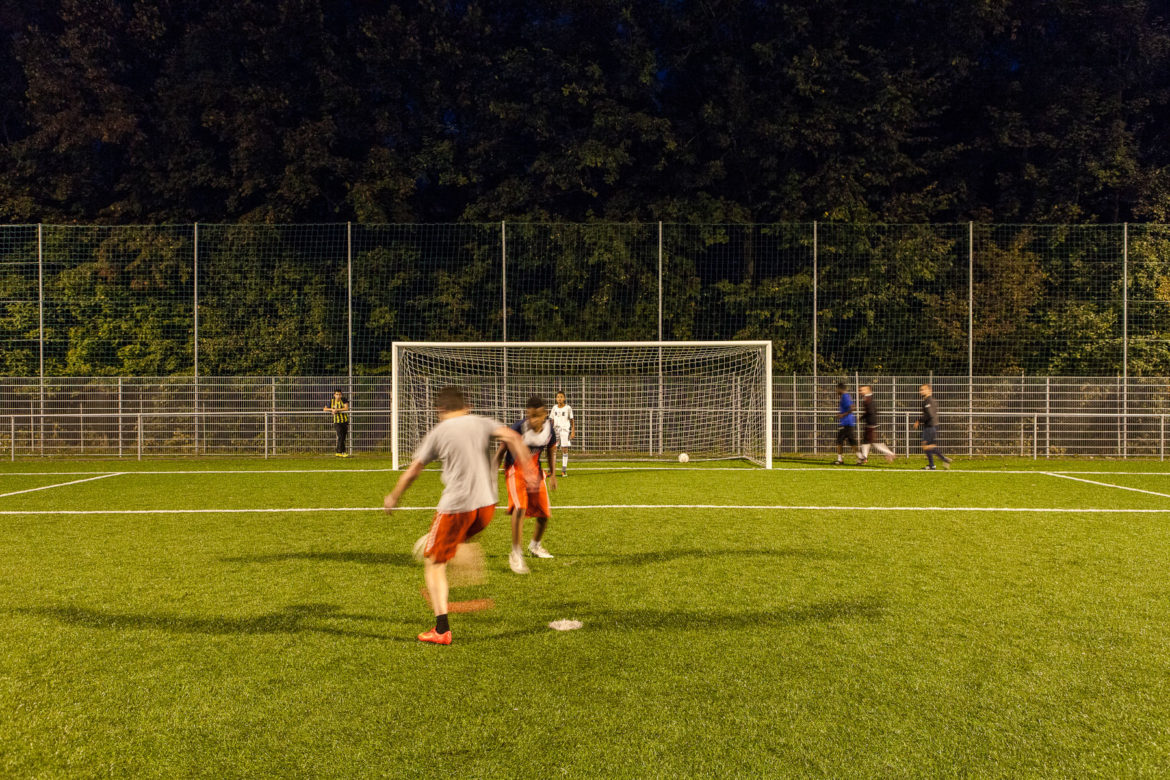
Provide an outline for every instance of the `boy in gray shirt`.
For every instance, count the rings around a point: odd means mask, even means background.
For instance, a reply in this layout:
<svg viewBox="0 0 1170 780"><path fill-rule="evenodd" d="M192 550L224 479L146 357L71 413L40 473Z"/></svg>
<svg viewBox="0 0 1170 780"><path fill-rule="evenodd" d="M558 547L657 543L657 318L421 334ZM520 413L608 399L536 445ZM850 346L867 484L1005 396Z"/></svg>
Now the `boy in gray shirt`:
<svg viewBox="0 0 1170 780"><path fill-rule="evenodd" d="M494 513L498 497L498 482L488 458L488 446L492 437L504 442L518 463L528 464L524 476L529 489L539 486L540 476L531 465L531 456L520 435L496 420L471 414L461 390L455 387L444 387L436 396L436 405L440 420L418 446L410 466L400 477L391 493L385 497L384 506L388 513L395 508L405 491L430 462L441 460L444 489L423 548L425 563L424 579L431 597L436 619L435 627L417 636L420 641L448 645L452 642L447 611L449 589L445 565L454 555L458 545L473 537L487 527Z"/></svg>

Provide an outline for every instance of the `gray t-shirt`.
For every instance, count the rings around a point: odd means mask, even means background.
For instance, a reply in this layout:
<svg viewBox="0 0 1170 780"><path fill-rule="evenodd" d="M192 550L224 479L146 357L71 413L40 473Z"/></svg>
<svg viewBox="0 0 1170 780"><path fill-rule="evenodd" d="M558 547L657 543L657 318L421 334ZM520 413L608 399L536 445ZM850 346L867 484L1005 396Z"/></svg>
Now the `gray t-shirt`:
<svg viewBox="0 0 1170 780"><path fill-rule="evenodd" d="M504 426L496 420L476 415L467 414L452 417L440 422L427 434L414 453L414 460L428 464L436 460L442 461L442 481L444 488L437 508L438 512L448 514L470 511L498 503L498 479L491 469L488 450L493 431Z"/></svg>

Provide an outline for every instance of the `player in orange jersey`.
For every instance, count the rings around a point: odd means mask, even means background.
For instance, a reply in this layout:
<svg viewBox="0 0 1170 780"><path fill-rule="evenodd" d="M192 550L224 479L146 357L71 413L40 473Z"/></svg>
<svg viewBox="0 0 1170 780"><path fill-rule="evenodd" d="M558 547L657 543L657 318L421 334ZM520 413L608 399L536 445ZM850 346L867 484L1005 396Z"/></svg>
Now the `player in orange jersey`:
<svg viewBox="0 0 1170 780"><path fill-rule="evenodd" d="M550 419L546 402L540 396L531 396L526 405L525 417L511 427L512 431L519 435L531 452L531 465L543 476L540 465L540 454L547 451L548 463L547 482L542 478L535 489L525 485L522 472L509 449L505 461L509 503L508 509L512 516L512 548L509 561L512 572L525 575L529 570L522 553L523 519L526 515L535 518L537 524L527 550L535 557L546 558L554 557L543 546L542 541L551 513L548 494L549 488L556 490L555 456L557 441L555 429ZM505 447L500 447L496 454L496 463L505 453Z"/></svg>

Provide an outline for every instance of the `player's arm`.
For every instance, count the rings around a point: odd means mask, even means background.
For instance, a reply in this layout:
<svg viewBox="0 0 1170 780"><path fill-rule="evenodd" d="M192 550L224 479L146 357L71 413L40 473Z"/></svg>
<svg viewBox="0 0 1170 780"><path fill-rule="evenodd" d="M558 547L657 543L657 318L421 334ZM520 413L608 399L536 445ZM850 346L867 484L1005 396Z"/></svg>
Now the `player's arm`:
<svg viewBox="0 0 1170 780"><path fill-rule="evenodd" d="M540 485L540 478L537 469L533 467L531 453L525 444L521 435L511 428L506 426L501 426L493 431L492 435L503 443L512 454L514 462L521 470L528 488L534 490Z"/></svg>
<svg viewBox="0 0 1170 780"><path fill-rule="evenodd" d="M506 445L501 441L498 445L491 461L492 472L498 472L502 462L504 454L507 449Z"/></svg>
<svg viewBox="0 0 1170 780"><path fill-rule="evenodd" d="M397 505L401 497L406 490L415 480L424 469L427 464L421 460L415 460L399 478L391 493L385 496L384 503L384 509L388 512L392 511Z"/></svg>
<svg viewBox="0 0 1170 780"><path fill-rule="evenodd" d="M569 436L570 440L575 439L575 432L576 426L575 419L575 415L571 411L570 416L570 431Z"/></svg>

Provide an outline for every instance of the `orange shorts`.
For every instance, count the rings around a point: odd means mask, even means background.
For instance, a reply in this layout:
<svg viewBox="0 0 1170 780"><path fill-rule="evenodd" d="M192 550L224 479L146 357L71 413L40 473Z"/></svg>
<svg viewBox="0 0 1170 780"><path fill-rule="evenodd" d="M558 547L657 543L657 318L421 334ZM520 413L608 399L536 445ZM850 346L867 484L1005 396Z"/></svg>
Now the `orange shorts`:
<svg viewBox="0 0 1170 780"><path fill-rule="evenodd" d="M429 532L424 552L425 557L437 563L445 563L454 556L458 545L473 537L486 528L491 521L496 507L495 504L464 512L450 514L436 513Z"/></svg>
<svg viewBox="0 0 1170 780"><path fill-rule="evenodd" d="M551 511L546 484L543 475L543 470L539 486L536 491L529 491L522 473L514 464L506 469L506 481L509 499L508 512L512 514L517 506L524 510L526 516L546 519L551 517ZM539 461L535 467L540 470Z"/></svg>

